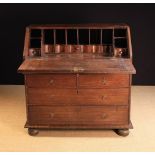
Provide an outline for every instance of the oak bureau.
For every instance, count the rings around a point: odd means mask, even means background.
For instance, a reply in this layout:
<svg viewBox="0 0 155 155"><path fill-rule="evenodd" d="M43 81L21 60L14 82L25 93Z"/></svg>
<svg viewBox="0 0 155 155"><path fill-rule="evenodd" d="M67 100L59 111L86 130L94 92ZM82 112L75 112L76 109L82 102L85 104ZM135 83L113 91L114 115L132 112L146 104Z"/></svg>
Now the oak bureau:
<svg viewBox="0 0 155 155"><path fill-rule="evenodd" d="M129 25L123 24L78 24L58 25L31 25L26 28L25 40L23 56L24 60L17 72L23 73L25 77L26 108L27 114L27 121L25 127L28 128L28 133L31 135L37 135L40 129L112 129L116 131L116 133L122 136L127 136L132 125L130 119L130 111L132 74L135 74L135 70L132 63L132 49L130 31Z"/></svg>

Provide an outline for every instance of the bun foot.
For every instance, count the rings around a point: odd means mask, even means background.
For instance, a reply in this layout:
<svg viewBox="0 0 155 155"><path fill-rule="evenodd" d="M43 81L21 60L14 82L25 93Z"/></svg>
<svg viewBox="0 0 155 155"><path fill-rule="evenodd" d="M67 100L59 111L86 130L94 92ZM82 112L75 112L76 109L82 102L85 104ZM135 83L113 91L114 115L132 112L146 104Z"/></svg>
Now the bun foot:
<svg viewBox="0 0 155 155"><path fill-rule="evenodd" d="M30 136L34 136L38 134L39 132L39 130L31 128L28 129L28 133Z"/></svg>
<svg viewBox="0 0 155 155"><path fill-rule="evenodd" d="M115 132L119 135L124 137L129 135L129 129L116 129Z"/></svg>

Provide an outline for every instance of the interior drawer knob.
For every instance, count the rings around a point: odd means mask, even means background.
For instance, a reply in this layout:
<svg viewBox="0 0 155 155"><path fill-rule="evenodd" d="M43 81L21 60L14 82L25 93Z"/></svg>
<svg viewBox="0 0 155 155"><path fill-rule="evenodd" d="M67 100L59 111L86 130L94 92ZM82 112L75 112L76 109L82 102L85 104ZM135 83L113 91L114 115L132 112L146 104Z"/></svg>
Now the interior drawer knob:
<svg viewBox="0 0 155 155"><path fill-rule="evenodd" d="M38 53L36 51L32 51L32 55L34 56Z"/></svg>
<svg viewBox="0 0 155 155"><path fill-rule="evenodd" d="M53 84L54 80L52 79L48 82L51 84Z"/></svg>

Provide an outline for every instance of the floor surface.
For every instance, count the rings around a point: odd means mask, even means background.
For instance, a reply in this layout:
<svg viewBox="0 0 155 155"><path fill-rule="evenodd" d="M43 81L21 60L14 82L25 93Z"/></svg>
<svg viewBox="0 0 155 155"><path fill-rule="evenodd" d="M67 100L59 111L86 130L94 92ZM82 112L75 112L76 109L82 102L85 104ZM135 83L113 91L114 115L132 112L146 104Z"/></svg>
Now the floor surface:
<svg viewBox="0 0 155 155"><path fill-rule="evenodd" d="M33 137L27 134L27 129L23 128L26 120L25 107L25 101L24 86L6 85L0 87L0 151L25 151L41 151L39 152L46 151L56 152L67 151L98 151L96 152L103 151L155 151L155 86L136 86L132 87L132 103L131 118L134 128L135 129L130 130L130 135L127 137L121 137L117 135L111 130L96 130L60 131L41 131L38 136Z"/></svg>

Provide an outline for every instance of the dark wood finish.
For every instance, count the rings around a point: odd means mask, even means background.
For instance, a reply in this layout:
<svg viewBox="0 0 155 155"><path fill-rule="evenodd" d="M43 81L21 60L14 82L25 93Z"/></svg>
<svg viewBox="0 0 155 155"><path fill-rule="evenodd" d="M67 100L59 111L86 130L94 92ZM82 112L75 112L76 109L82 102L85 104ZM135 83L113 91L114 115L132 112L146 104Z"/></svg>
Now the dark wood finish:
<svg viewBox="0 0 155 155"><path fill-rule="evenodd" d="M117 88L115 87L119 88L128 87L130 86L129 81L129 75L127 74L118 74L120 75L114 74L89 74L87 75L83 74L79 76L79 87L82 88Z"/></svg>
<svg viewBox="0 0 155 155"><path fill-rule="evenodd" d="M30 58L24 61L22 65L20 66L19 71L19 72L26 73L85 73L83 74L90 73L107 73L128 74L134 74L135 72L135 70L130 60L126 59L111 58L103 59L103 55L102 57L93 57L86 55L72 54L56 55L56 54L48 58L38 58L34 59Z"/></svg>
<svg viewBox="0 0 155 155"><path fill-rule="evenodd" d="M109 129L133 129L132 123L131 122L128 124L123 124L119 125L113 124L115 125L109 124L97 124L99 125L87 124L83 125L77 124L71 124L73 125L67 124L63 124L53 125L47 124L49 125L45 124L37 125L38 124L32 125L30 125L27 121L24 127L27 128L43 129L57 129L62 130L60 129L64 130L73 129L73 130L80 129L84 129L88 130L87 129L91 130L92 128L92 130L96 129L94 130Z"/></svg>
<svg viewBox="0 0 155 155"><path fill-rule="evenodd" d="M31 75L29 74L25 76L26 78L26 82L28 87L42 87L59 88L76 88L76 75L74 74L51 74L43 75L45 74L37 75L39 74Z"/></svg>
<svg viewBox="0 0 155 155"><path fill-rule="evenodd" d="M72 25L59 25L53 24L55 25L34 25L27 27L25 39L24 53L24 57L32 56L33 57L40 56L44 56L49 53L100 53L104 53L105 56L110 56L128 58L132 59L132 54L130 30L129 26L125 24L88 24L78 25L80 24L75 25L71 24ZM40 50L39 54L37 54L31 55L28 50L30 47L34 49L30 49L34 51L36 51L34 50L40 48ZM60 33L57 34L57 30L59 30L63 31L62 35L60 38ZM45 31L53 31L47 36L49 37L46 36L47 32ZM35 33L32 31L38 31L39 35L35 32ZM71 31L71 36L67 34ZM47 50L47 47L49 47L49 50ZM117 51L120 51L117 55ZM57 37L59 38L57 42ZM71 42L72 44L69 43Z"/></svg>
<svg viewBox="0 0 155 155"><path fill-rule="evenodd" d="M28 103L32 105L128 105L128 101L129 89L125 88L115 89L78 89L78 93L76 89L61 89L41 88L28 88L27 93L29 97L28 99Z"/></svg>
<svg viewBox="0 0 155 155"><path fill-rule="evenodd" d="M116 129L115 132L119 135L125 137L129 135L129 129Z"/></svg>
<svg viewBox="0 0 155 155"><path fill-rule="evenodd" d="M78 82L79 88L111 88L120 87L120 88L124 87L128 87L130 86L129 79L129 75L123 74L115 75L117 74L100 74L96 75L92 74L81 74L78 78ZM63 88L76 88L77 79L75 74L45 74L47 75L41 74L37 74L29 75L29 74L25 76L26 78L28 88L29 87L44 87Z"/></svg>
<svg viewBox="0 0 155 155"><path fill-rule="evenodd" d="M128 113L127 115L128 107L126 106L83 106L85 107L77 106L66 106L62 107L56 106L29 106L29 114L28 112L29 123L30 125L37 124L48 124L52 125L65 124L70 124L68 125L77 124L83 125L86 124L91 124L98 125L102 124L102 125L106 124L119 125L124 124L128 124Z"/></svg>
<svg viewBox="0 0 155 155"><path fill-rule="evenodd" d="M82 24L61 25L56 24L52 25L32 25L26 28L25 40L23 56L25 60L17 71L25 75L26 110L27 114L27 121L25 127L28 128L28 133L31 135L37 135L39 129L114 129L116 133L122 136L127 136L132 125L130 119L131 86L132 74L136 73L135 69L132 63L132 49L130 31L129 25L123 24Z"/></svg>

